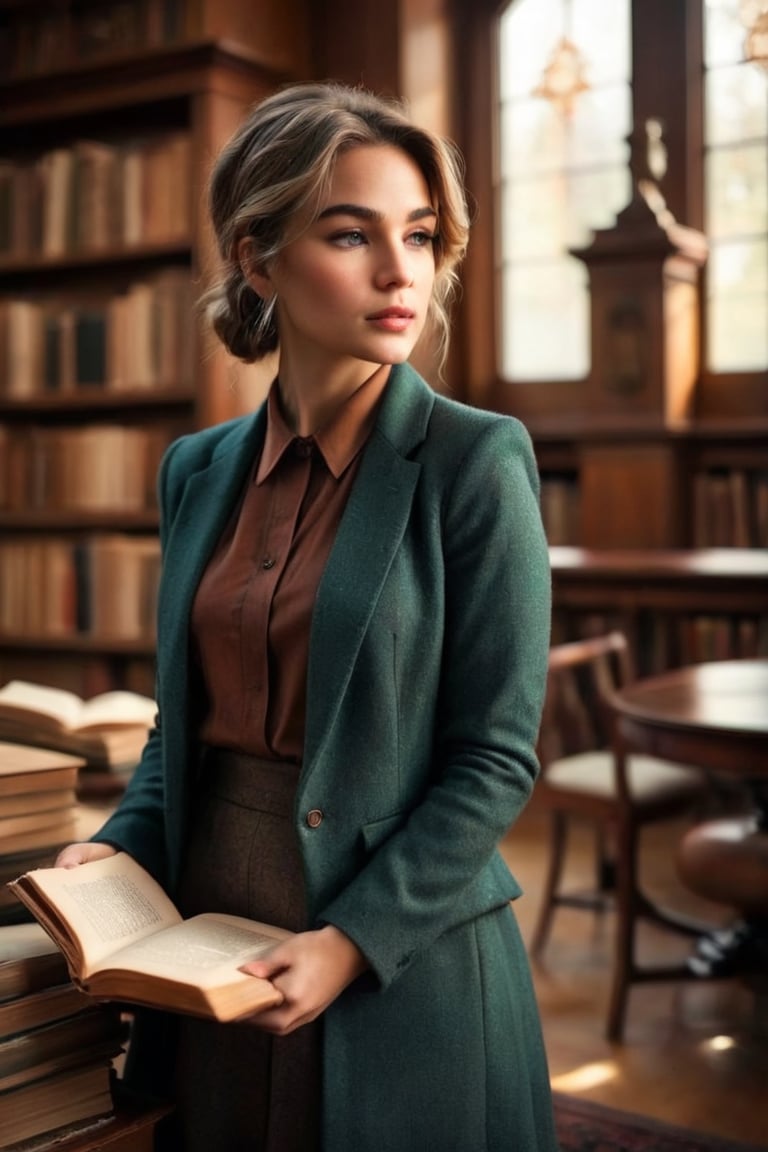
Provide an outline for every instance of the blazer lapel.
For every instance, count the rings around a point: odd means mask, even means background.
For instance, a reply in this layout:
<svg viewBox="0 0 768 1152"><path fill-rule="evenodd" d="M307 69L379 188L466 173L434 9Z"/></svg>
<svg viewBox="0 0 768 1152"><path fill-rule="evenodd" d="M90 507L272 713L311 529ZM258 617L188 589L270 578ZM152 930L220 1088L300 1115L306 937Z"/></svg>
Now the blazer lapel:
<svg viewBox="0 0 768 1152"><path fill-rule="evenodd" d="M187 641L192 601L202 574L246 481L263 439L265 422L261 409L253 419L244 421L220 442L208 467L190 475L185 484L181 501L170 528L166 551L163 582L164 596L160 609L164 638L162 649L172 667L174 677L180 678L180 670L187 667ZM186 682L179 685L181 701L186 699Z"/></svg>
<svg viewBox="0 0 768 1152"><path fill-rule="evenodd" d="M312 621L307 688L308 704L305 741L305 764L309 767L316 758L335 721L361 643L384 582L407 525L421 465L405 457L424 439L435 395L414 371L406 365L393 368L375 428L368 443L319 587Z"/></svg>

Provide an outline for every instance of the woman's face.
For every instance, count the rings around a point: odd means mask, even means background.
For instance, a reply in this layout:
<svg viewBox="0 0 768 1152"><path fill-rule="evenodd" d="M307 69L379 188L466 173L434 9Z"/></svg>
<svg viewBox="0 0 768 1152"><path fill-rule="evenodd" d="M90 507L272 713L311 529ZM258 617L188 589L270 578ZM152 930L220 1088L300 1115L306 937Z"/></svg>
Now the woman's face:
<svg viewBox="0 0 768 1152"><path fill-rule="evenodd" d="M435 279L434 239L437 221L425 178L417 164L405 153L392 145L358 146L338 156L332 181L317 218L279 254L264 278L270 291L276 292L281 353L292 365L331 371L351 367L351 360L375 365L397 363L407 360L424 326Z"/></svg>

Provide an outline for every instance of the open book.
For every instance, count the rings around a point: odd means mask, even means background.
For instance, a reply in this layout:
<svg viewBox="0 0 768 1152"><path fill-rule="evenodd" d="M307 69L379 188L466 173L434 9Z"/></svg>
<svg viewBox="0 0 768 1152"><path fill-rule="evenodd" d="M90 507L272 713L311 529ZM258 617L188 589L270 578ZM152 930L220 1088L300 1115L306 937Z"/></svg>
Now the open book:
<svg viewBox="0 0 768 1152"><path fill-rule="evenodd" d="M92 996L230 1021L280 1003L282 996L270 982L241 972L240 966L263 955L291 932L234 915L205 913L185 921L157 882L128 854L119 854L72 868L45 868L29 871L8 885L63 951L73 982Z"/></svg>
<svg viewBox="0 0 768 1152"><path fill-rule="evenodd" d="M140 694L122 690L106 692L86 700L67 690L20 680L11 680L0 689L0 739L42 746L80 755L101 764L120 764L138 760L157 711L154 699Z"/></svg>

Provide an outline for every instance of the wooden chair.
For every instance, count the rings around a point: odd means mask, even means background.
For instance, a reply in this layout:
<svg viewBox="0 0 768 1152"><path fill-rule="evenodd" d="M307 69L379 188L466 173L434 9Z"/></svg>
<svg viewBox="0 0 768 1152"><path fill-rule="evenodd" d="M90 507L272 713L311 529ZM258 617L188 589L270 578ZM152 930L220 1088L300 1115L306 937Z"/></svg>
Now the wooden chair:
<svg viewBox="0 0 768 1152"><path fill-rule="evenodd" d="M683 969L641 968L635 957L636 923L641 916L694 936L702 931L702 926L654 905L640 890L638 856L641 829L650 823L673 818L692 810L708 791L704 772L641 755L626 756L613 739L612 696L617 688L630 682L634 671L626 638L619 630L604 635L553 646L550 651L548 685L539 743L542 770L537 787L537 799L548 807L551 817L551 843L548 870L538 920L530 943L531 956L540 957L546 944L556 907L563 906L601 910L613 906L616 914L616 938L607 1032L610 1041L622 1038L628 991L633 982L683 976ZM596 872L594 888L585 893L569 891L562 883L570 820L590 821L596 829Z"/></svg>

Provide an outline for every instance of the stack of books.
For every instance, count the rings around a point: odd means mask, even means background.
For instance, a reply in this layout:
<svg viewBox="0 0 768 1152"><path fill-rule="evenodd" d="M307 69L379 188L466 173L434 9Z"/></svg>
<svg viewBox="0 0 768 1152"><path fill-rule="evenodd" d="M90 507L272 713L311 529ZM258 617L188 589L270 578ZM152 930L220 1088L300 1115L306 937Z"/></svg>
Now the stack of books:
<svg viewBox="0 0 768 1152"><path fill-rule="evenodd" d="M19 903L5 885L27 869L52 864L59 849L77 838L77 789L80 771L85 765L85 759L65 753L0 741L0 925L17 922L28 917Z"/></svg>
<svg viewBox="0 0 768 1152"><path fill-rule="evenodd" d="M72 1130L108 1121L114 1114L115 1061L122 1056L127 1039L127 1024L116 1006L98 1003L80 991L71 980L62 954L38 924L28 923L0 926L0 1149L7 1149L50 1133L69 1134Z"/></svg>
<svg viewBox="0 0 768 1152"><path fill-rule="evenodd" d="M132 691L119 690L103 693L85 700L69 690L13 679L0 688L0 739L79 757L84 762L77 786L81 797L117 794L121 792L139 760L156 714L156 702L151 698Z"/></svg>

